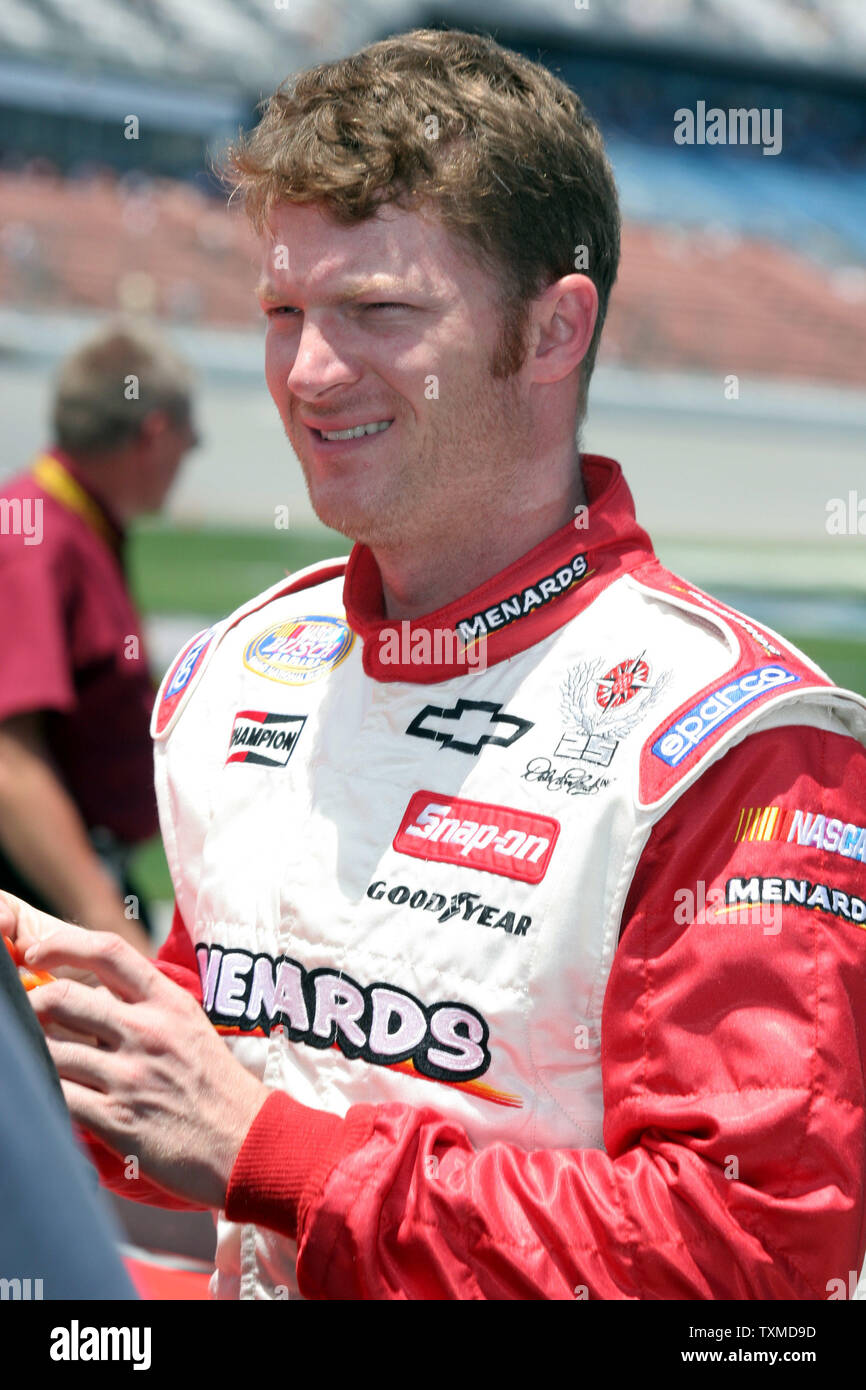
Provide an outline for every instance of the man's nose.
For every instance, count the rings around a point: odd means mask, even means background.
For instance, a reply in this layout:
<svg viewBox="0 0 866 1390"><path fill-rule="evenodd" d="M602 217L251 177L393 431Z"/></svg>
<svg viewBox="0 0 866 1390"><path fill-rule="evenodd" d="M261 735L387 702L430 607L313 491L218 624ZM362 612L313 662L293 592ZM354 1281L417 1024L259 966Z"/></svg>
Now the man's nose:
<svg viewBox="0 0 866 1390"><path fill-rule="evenodd" d="M296 354L285 384L293 394L303 397L317 394L333 386L356 381L360 374L353 365L347 352L341 347L339 329L333 321L325 325L307 315L304 320Z"/></svg>

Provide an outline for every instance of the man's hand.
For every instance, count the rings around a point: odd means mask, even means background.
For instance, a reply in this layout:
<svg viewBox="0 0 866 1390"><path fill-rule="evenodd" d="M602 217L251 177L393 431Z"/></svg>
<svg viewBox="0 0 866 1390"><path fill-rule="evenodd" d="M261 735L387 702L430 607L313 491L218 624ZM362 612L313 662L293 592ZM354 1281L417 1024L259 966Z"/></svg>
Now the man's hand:
<svg viewBox="0 0 866 1390"><path fill-rule="evenodd" d="M68 924L59 919L41 911L25 901L0 889L0 932L16 944L22 953L32 945L48 937L58 930L65 930L86 934L85 929ZM62 967L54 973L61 977L74 979L89 985L99 985L99 978L89 970L80 970L70 967Z"/></svg>
<svg viewBox="0 0 866 1390"><path fill-rule="evenodd" d="M220 1209L237 1154L261 1105L271 1093L235 1060L196 1002L118 936L62 926L26 950L26 964L36 969L88 972L100 982L92 988L67 977L33 990L30 999L44 1029L72 1118L119 1153L138 1157L141 1173L173 1194Z"/></svg>

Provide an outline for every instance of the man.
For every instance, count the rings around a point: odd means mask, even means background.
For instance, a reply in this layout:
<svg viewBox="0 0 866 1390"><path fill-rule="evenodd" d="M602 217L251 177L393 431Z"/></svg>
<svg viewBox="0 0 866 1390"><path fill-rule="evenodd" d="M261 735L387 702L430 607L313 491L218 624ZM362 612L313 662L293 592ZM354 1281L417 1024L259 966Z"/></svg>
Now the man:
<svg viewBox="0 0 866 1390"><path fill-rule="evenodd" d="M157 831L148 725L153 692L140 627L125 578L125 528L137 515L160 510L185 453L194 445L188 368L167 346L142 327L109 324L79 348L61 367L53 409L54 442L29 471L9 481L0 497L0 783L0 886L46 909L98 929L115 931L146 951L149 945L134 903L126 902L125 863L131 848Z"/></svg>
<svg viewBox="0 0 866 1390"><path fill-rule="evenodd" d="M481 37L417 30L306 74L276 97L231 166L261 235L268 383L321 518L357 540L350 558L300 572L192 641L167 676L154 713L157 789L178 908L159 971L111 938L60 927L29 958L48 969L91 969L109 991L55 983L35 992L42 1023L99 1039L98 1047L51 1040L68 1101L109 1184L124 1152L140 1156L140 1198L220 1208L215 1294L222 1297L413 1298L826 1298L830 1280L860 1269L866 1244L863 1006L866 707L777 637L661 569L615 462L579 454L574 441L619 251L616 194L597 131L575 97L549 74ZM576 246L589 248L586 274L572 271Z"/></svg>

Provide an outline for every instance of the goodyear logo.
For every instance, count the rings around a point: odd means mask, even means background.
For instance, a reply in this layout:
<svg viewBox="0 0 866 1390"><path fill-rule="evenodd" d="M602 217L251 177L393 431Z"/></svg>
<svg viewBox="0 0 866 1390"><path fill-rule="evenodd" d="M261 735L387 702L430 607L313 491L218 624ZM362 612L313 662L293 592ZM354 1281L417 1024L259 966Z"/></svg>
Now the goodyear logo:
<svg viewBox="0 0 866 1390"><path fill-rule="evenodd" d="M266 678L288 685L303 685L318 680L345 660L354 643L354 635L345 622L330 616L309 616L290 620L270 627L253 639L245 648L243 661L246 668Z"/></svg>
<svg viewBox="0 0 866 1390"><path fill-rule="evenodd" d="M768 665L757 668L718 688L676 719L675 723L665 730L652 746L652 753L670 767L676 767L696 748L747 705L784 685L799 682L801 678L781 665Z"/></svg>

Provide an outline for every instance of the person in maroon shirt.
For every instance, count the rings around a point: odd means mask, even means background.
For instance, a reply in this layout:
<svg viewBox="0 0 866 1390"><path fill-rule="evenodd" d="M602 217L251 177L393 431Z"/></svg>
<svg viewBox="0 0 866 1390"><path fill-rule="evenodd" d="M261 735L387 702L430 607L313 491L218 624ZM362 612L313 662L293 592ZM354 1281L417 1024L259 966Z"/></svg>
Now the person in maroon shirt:
<svg viewBox="0 0 866 1390"><path fill-rule="evenodd" d="M114 931L146 951L149 939L125 904L123 865L128 849L157 831L148 722L154 695L140 627L124 573L125 527L136 515L160 510L185 454L196 442L191 416L191 376L188 366L157 337L139 327L113 322L81 346L61 367L53 411L54 444L25 472L9 480L0 497L0 887L71 920Z"/></svg>

